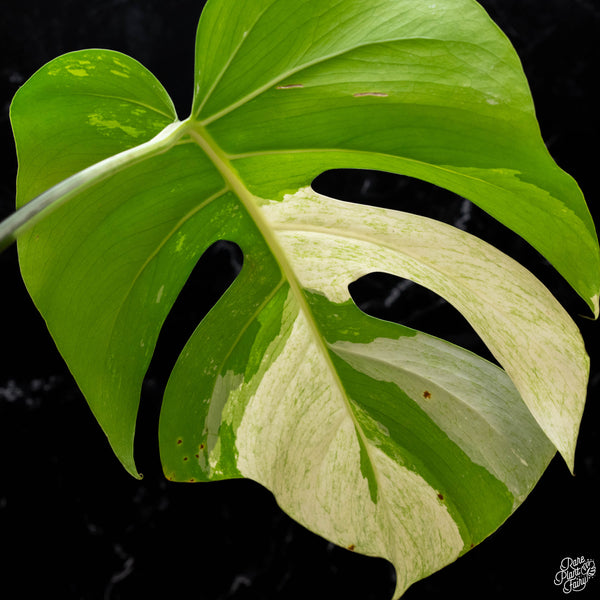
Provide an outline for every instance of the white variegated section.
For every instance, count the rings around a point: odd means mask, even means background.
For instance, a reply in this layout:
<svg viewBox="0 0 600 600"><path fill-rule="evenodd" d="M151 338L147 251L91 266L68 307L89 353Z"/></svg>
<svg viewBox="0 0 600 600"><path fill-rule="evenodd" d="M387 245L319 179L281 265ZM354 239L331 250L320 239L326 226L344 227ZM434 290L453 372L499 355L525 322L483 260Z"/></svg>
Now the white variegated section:
<svg viewBox="0 0 600 600"><path fill-rule="evenodd" d="M539 425L573 470L576 439L585 401L589 362L579 331L569 316L546 288L528 271L516 262L483 241L455 228L430 219L402 212L351 204L324 197L306 187L280 201L261 206L264 216L273 229L303 287L325 294L331 301L341 302L349 298L348 285L362 275L375 271L383 271L412 280L430 289L449 301L465 316L510 376Z"/></svg>
<svg viewBox="0 0 600 600"><path fill-rule="evenodd" d="M394 383L423 409L442 431L464 451L473 462L483 467L506 485L515 498L513 508L517 507L526 497L554 454L554 448L535 421L506 373L494 365L480 359L471 353L440 341L433 337L420 333L413 337L402 337L398 339L378 338L369 343L356 343L341 341L332 344L332 349L352 367L377 380Z"/></svg>
<svg viewBox="0 0 600 600"><path fill-rule="evenodd" d="M398 464L373 445L368 446L369 458L374 470L378 488L378 502L372 502L368 481L361 472L358 433L347 398L301 310L296 315L291 332L275 360L232 394L223 414L224 420L236 428L237 467L242 475L259 482L272 491L281 507L297 521L337 544L353 548L360 553L384 557L394 563L398 578L395 598L425 573L431 573L456 559L464 546L458 527L443 503L439 502L436 491L422 477Z"/></svg>
<svg viewBox="0 0 600 600"><path fill-rule="evenodd" d="M219 429L221 422L223 409L232 391L240 388L244 380L243 374L236 374L232 371L227 371L224 376L219 375L216 379L214 389L209 401L209 408L203 432L206 437L207 451L211 468L215 474L221 475L219 465L221 447L220 446ZM205 457L204 453L199 453L199 460L204 468Z"/></svg>

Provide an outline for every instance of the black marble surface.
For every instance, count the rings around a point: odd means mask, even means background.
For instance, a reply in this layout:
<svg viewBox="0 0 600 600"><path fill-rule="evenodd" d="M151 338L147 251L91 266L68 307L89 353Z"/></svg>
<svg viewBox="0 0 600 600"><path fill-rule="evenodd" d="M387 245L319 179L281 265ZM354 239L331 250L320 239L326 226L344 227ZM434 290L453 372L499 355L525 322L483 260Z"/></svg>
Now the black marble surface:
<svg viewBox="0 0 600 600"><path fill-rule="evenodd" d="M20 280L14 247L0 256L0 544L4 557L0 563L0 597L26 599L130 600L142 598L254 599L388 599L393 589L393 569L382 560L363 557L335 547L296 524L278 509L270 493L249 480L203 485L167 484L157 461L156 427L162 386L186 336L234 276L239 257L236 248L220 243L200 262L169 320L144 386L136 450L143 481L132 480L118 464L53 345ZM598 427L598 325L578 315L587 314L584 306L535 252L469 203L430 186L399 177L366 173L320 177L318 189L345 199L384 205L401 198L403 208L459 225L525 262L563 301L582 330L592 358L590 388L576 457L576 477L572 477L557 457L529 498L502 528L462 559L412 587L405 599L442 598L449 594L470 598L562 597L552 580L563 556L584 556L600 561L599 521L596 495L599 478ZM0 24L0 130L3 159L0 186L0 218L13 210L16 163L7 110L14 91L42 64L63 52L88 47L108 47L133 55L155 73L172 95L181 116L186 116L191 98L195 27L203 2L192 0L19 0L3 0ZM593 0L488 0L482 3L516 46L530 81L544 138L557 162L579 181L597 222L600 212L597 160L598 116L597 83L600 6ZM485 353L477 339L454 309L419 287L391 277L369 277L352 286L353 296L368 312L402 322ZM593 598L600 588L599 575L578 598Z"/></svg>

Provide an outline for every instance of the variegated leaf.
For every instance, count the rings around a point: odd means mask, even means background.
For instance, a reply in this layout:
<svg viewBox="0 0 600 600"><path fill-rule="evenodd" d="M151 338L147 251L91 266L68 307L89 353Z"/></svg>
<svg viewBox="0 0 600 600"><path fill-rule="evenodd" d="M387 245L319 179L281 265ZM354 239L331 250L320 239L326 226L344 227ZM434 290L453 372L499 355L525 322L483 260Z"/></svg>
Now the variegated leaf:
<svg viewBox="0 0 600 600"><path fill-rule="evenodd" d="M522 236L550 260L597 316L600 284L600 253L594 226L577 184L554 164L541 139L525 77L511 45L474 0L305 0L209 0L198 26L194 101L191 117L179 122L170 98L156 79L135 60L114 51L89 50L65 54L42 68L19 91L10 110L19 157L18 204L25 207L0 228L0 245L18 234L22 275L58 346L119 459L134 476L133 441L141 386L163 323L196 262L213 242L224 239L237 243L245 256L241 273L195 331L177 361L165 393L159 433L162 462L169 479L195 482L247 476L267 486L285 510L304 525L342 546L390 559L398 572L397 597L412 582L447 564L495 530L531 491L557 447L572 469L589 363L577 328L548 291L521 266L481 241L445 225L403 213L347 204L315 194L309 186L318 173L335 168L379 169L420 178L466 196ZM464 314L505 370L433 337L364 315L352 302L347 285L371 271L384 271L414 280L449 300Z"/></svg>
<svg viewBox="0 0 600 600"><path fill-rule="evenodd" d="M398 595L415 580L444 566L490 534L524 499L555 451L532 417L532 411L560 441L568 443L579 420L587 365L577 359L584 351L580 336L566 313L531 274L492 247L457 229L409 214L342 203L304 189L280 202L265 203L260 210L279 241L279 270L269 272L267 261L254 262L250 251L238 279L192 336L171 376L162 410L160 436L163 465L169 480L204 481L240 477L252 478L273 491L279 504L298 521L336 543L364 553L388 558L396 566ZM430 336L369 317L357 309L348 295L348 283L372 270L392 272L431 287L460 308L525 389L531 413L505 372L472 354ZM541 351L553 358L538 364L537 377L531 378L529 363ZM255 289L243 311L235 311L240 289ZM522 347L508 333L521 330L528 344ZM234 314L237 326L224 330L222 320ZM547 415L566 414L564 422L551 422Z"/></svg>

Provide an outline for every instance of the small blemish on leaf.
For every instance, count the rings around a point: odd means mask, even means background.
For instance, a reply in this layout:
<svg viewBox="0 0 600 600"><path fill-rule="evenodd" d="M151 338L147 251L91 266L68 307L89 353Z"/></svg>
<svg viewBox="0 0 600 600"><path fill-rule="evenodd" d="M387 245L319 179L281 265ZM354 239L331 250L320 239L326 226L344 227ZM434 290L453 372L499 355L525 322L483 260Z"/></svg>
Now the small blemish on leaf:
<svg viewBox="0 0 600 600"><path fill-rule="evenodd" d="M190 459L186 456L184 458L183 456L183 461L186 462Z"/></svg>
<svg viewBox="0 0 600 600"><path fill-rule="evenodd" d="M202 450L205 448L204 442L203 444L202 442L199 446L199 449Z"/></svg>
<svg viewBox="0 0 600 600"><path fill-rule="evenodd" d="M281 90L285 89L302 88L304 87L303 84L289 84L285 85L277 86L276 89L280 89Z"/></svg>
<svg viewBox="0 0 600 600"><path fill-rule="evenodd" d="M196 481L195 478L191 478L190 477L189 482L194 482Z"/></svg>
<svg viewBox="0 0 600 600"><path fill-rule="evenodd" d="M183 442L184 441L180 438L178 438L176 443L178 444L176 445L181 445Z"/></svg>
<svg viewBox="0 0 600 600"><path fill-rule="evenodd" d="M471 543L470 546L470 548L474 548L474 543Z"/></svg>
<svg viewBox="0 0 600 600"><path fill-rule="evenodd" d="M439 499L443 501L444 500L444 496L440 493L437 494L437 495Z"/></svg>
<svg viewBox="0 0 600 600"><path fill-rule="evenodd" d="M350 544L347 548L348 550L353 551L355 550L355 546L354 544Z"/></svg>
<svg viewBox="0 0 600 600"><path fill-rule="evenodd" d="M379 97L388 97L388 93L376 92L364 92L360 93L354 93L353 96L356 97L364 97L368 96Z"/></svg>
<svg viewBox="0 0 600 600"><path fill-rule="evenodd" d="M426 390L422 394L425 399L430 399L432 395L430 394L432 393Z"/></svg>

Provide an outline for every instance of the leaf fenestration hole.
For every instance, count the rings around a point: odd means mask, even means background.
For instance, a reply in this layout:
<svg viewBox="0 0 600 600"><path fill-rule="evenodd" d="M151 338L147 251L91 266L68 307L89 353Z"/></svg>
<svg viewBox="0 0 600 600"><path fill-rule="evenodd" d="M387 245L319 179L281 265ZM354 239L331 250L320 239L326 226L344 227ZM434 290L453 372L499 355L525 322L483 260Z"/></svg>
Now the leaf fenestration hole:
<svg viewBox="0 0 600 600"><path fill-rule="evenodd" d="M482 237L481 231L491 231L494 236L505 231L514 236L511 232L469 201L447 190L415 178L379 171L352 169L329 170L317 177L312 184L313 189L319 193L344 201L411 213L437 220ZM490 352L461 313L437 294L409 280L385 273L372 273L360 278L349 286L351 296L360 309L372 316L401 324L446 340L475 352L490 360L494 360Z"/></svg>
<svg viewBox="0 0 600 600"><path fill-rule="evenodd" d="M449 191L421 180L388 172L356 169L336 169L324 172L312 181L312 188L318 193L344 201L398 210L433 218L465 230L472 217L474 207L469 201Z"/></svg>
<svg viewBox="0 0 600 600"><path fill-rule="evenodd" d="M468 200L440 187L415 178L381 171L354 169L336 169L324 172L312 181L312 188L318 193L344 201L406 212L433 219L461 229L483 240L514 259L540 279L552 292L566 309L572 313L583 310L582 301L545 258L517 234ZM396 322L436 336L471 350L489 360L496 362L487 348L463 316L442 298L415 283L387 274L373 272L350 285L350 294L361 310L373 316Z"/></svg>
<svg viewBox="0 0 600 600"><path fill-rule="evenodd" d="M311 185L316 192L343 201L402 211L430 218L456 227L480 238L514 259L530 271L548 287L564 307L571 313L585 312L582 301L550 263L521 237L470 201L448 190L415 178L382 171L355 169L334 169L325 172L314 179Z"/></svg>
<svg viewBox="0 0 600 600"><path fill-rule="evenodd" d="M162 396L170 374L180 354L188 340L200 322L220 298L241 271L243 260L243 253L237 244L226 241L218 241L210 246L199 259L178 296L162 326L151 362L144 381L136 428L136 456L146 457L147 463L139 466L148 473L159 463L155 428L159 418Z"/></svg>
<svg viewBox="0 0 600 600"><path fill-rule="evenodd" d="M409 280L386 273L376 272L361 277L349 286L350 295L358 307L368 315L381 319L394 322L437 337L467 349L493 362L497 362L481 339L463 315L449 303L435 293L424 287ZM426 399L431 397L431 392L426 390L422 395Z"/></svg>
<svg viewBox="0 0 600 600"><path fill-rule="evenodd" d="M160 384L165 384L183 348L198 325L235 279L241 270L243 259L242 251L237 244L227 241L218 241L210 246L199 259L173 305L162 327L148 372L148 376L157 379Z"/></svg>

